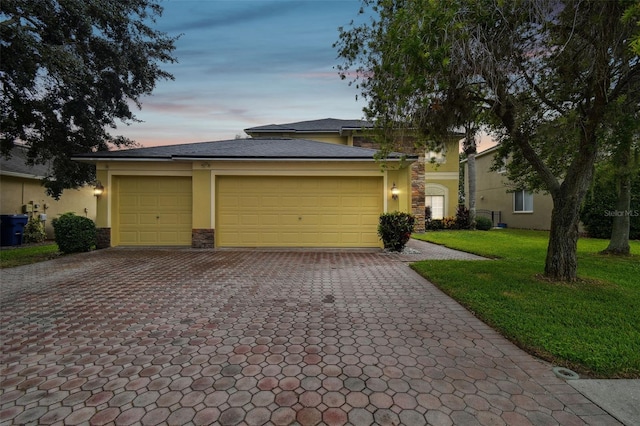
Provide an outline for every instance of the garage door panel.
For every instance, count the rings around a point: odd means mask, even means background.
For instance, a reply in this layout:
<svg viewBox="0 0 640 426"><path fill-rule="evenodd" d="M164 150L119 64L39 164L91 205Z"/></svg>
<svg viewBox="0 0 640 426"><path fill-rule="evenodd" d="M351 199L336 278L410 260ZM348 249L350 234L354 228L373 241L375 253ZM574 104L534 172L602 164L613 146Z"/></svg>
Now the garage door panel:
<svg viewBox="0 0 640 426"><path fill-rule="evenodd" d="M354 244L359 243L361 239L359 233L355 232L351 232L351 233L347 232L343 232L342 234L341 232L341 239L342 243L349 244Z"/></svg>
<svg viewBox="0 0 640 426"><path fill-rule="evenodd" d="M158 219L160 224L163 225L176 225L180 223L178 214L173 214L163 213Z"/></svg>
<svg viewBox="0 0 640 426"><path fill-rule="evenodd" d="M301 232L299 235L299 240L306 245L310 245L316 243L319 239L319 233L315 232Z"/></svg>
<svg viewBox="0 0 640 426"><path fill-rule="evenodd" d="M157 196L139 195L138 197L138 201L136 204L142 207L158 207L159 203L158 198Z"/></svg>
<svg viewBox="0 0 640 426"><path fill-rule="evenodd" d="M307 207L312 208L320 208L320 206L319 201L317 197L307 196L300 198L297 207L303 208Z"/></svg>
<svg viewBox="0 0 640 426"><path fill-rule="evenodd" d="M159 237L158 239L159 234L156 232L150 232L140 231L139 234L139 239L141 243L147 244L152 245L150 244L155 244L159 242Z"/></svg>
<svg viewBox="0 0 640 426"><path fill-rule="evenodd" d="M376 226L376 230L379 222L379 215L368 215L364 214L360 216L361 222L362 224L372 226Z"/></svg>
<svg viewBox="0 0 640 426"><path fill-rule="evenodd" d="M259 197L251 196L242 196L239 201L239 204L244 208L251 208L255 209L259 208L260 204L260 202Z"/></svg>
<svg viewBox="0 0 640 426"><path fill-rule="evenodd" d="M263 232L261 233L260 234L260 240L257 239L257 235L256 237L254 237L253 241L255 245L270 245L272 246L277 244L279 240L278 241L279 236L278 233L274 232ZM262 244L257 244L260 243Z"/></svg>
<svg viewBox="0 0 640 426"><path fill-rule="evenodd" d="M159 177L137 176L118 176L118 205L116 221L118 236L118 244L123 245L191 245L192 212L191 177Z"/></svg>
<svg viewBox="0 0 640 426"><path fill-rule="evenodd" d="M320 217L320 215L314 214L307 214L302 217L301 221L303 226L310 226L314 228L321 224Z"/></svg>
<svg viewBox="0 0 640 426"><path fill-rule="evenodd" d="M252 215L242 215L241 218L240 224L244 226L258 226L259 224L259 217L256 213Z"/></svg>
<svg viewBox="0 0 640 426"><path fill-rule="evenodd" d="M260 215L260 225L263 226L274 226L279 224L279 216L276 214L269 213L265 213L265 214Z"/></svg>
<svg viewBox="0 0 640 426"><path fill-rule="evenodd" d="M339 225L340 223L340 216L336 214L324 214L320 216L320 224L324 225L335 226Z"/></svg>
<svg viewBox="0 0 640 426"><path fill-rule="evenodd" d="M281 197L280 202L280 207L285 208L293 209L297 207L299 204L298 197L289 195L286 195Z"/></svg>
<svg viewBox="0 0 640 426"><path fill-rule="evenodd" d="M336 232L324 232L326 233L321 233L318 238L320 242L324 245L339 246L340 244L340 234Z"/></svg>
<svg viewBox="0 0 640 426"><path fill-rule="evenodd" d="M140 225L142 226L147 225L156 226L158 222L157 215L155 214L148 214L140 213L138 216L137 220L132 223L129 224L134 225Z"/></svg>
<svg viewBox="0 0 640 426"><path fill-rule="evenodd" d="M321 206L323 206L323 209L326 210L334 208L338 208L340 205L340 199L335 196L325 195L327 196L320 196L318 197L318 201Z"/></svg>
<svg viewBox="0 0 640 426"><path fill-rule="evenodd" d="M157 206L161 208L173 208L181 206L184 202L180 197L168 195L166 196L159 196L157 200Z"/></svg>
<svg viewBox="0 0 640 426"><path fill-rule="evenodd" d="M123 225L136 224L137 222L137 215L133 214L121 214L120 217L120 224Z"/></svg>
<svg viewBox="0 0 640 426"><path fill-rule="evenodd" d="M133 231L129 232L125 231L122 231L119 233L120 237L120 242L123 244L129 244L135 242L137 238L137 232Z"/></svg>
<svg viewBox="0 0 640 426"><path fill-rule="evenodd" d="M263 195L262 197L261 208L269 208L278 207L280 206L280 202L279 197L273 196Z"/></svg>
<svg viewBox="0 0 640 426"><path fill-rule="evenodd" d="M216 245L221 246L277 246L336 247L340 246L361 247L380 247L377 235L378 218L383 209L384 192L381 177L303 177L219 176L216 180ZM257 221L247 219L256 215Z"/></svg>
<svg viewBox="0 0 640 426"><path fill-rule="evenodd" d="M376 207L377 205L377 203L373 200L365 198L361 200L361 207L365 209L372 207Z"/></svg>
<svg viewBox="0 0 640 426"><path fill-rule="evenodd" d="M219 222L224 224L229 227L227 231L231 233L235 231L229 229L230 227L239 225L239 216L234 214L221 214L219 217Z"/></svg>
<svg viewBox="0 0 640 426"><path fill-rule="evenodd" d="M285 214L281 214L280 217L280 225L285 226L296 226L300 223L299 216L297 215Z"/></svg>
<svg viewBox="0 0 640 426"><path fill-rule="evenodd" d="M225 205L228 209L234 208L238 208L240 204L239 201L238 197L233 195L229 196L225 196L221 195L218 197L218 201L221 205Z"/></svg>

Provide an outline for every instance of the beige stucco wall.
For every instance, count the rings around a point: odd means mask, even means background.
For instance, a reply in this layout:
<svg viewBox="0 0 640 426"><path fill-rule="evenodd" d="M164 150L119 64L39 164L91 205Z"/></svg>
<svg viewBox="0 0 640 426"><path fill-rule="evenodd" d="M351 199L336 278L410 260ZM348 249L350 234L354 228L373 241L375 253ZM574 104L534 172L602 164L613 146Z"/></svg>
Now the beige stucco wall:
<svg viewBox="0 0 640 426"><path fill-rule="evenodd" d="M501 222L506 223L508 227L513 228L550 230L551 216L553 205L551 195L540 193L533 194L533 212L514 212L514 195L511 191L515 188L510 184L504 173L490 170L493 159L493 153L489 153L476 157L476 210L500 211L501 217ZM468 167L465 162L465 191L468 195ZM496 216L495 222L499 221Z"/></svg>
<svg viewBox="0 0 640 426"><path fill-rule="evenodd" d="M95 221L96 217L96 199L93 193L93 187L88 186L77 189L65 189L59 201L47 196L44 188L38 179L34 179L2 175L0 179L0 214L23 214L22 206L28 204L34 206L34 213L47 215L45 226L48 238L53 239L54 235L52 224L52 220L62 214L72 212L78 215L85 216Z"/></svg>

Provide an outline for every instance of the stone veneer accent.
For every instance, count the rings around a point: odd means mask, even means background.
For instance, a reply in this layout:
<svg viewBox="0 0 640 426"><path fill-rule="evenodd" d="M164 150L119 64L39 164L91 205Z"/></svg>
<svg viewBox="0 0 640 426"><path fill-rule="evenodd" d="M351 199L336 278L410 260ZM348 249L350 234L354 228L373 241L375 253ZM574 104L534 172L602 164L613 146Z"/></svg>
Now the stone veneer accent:
<svg viewBox="0 0 640 426"><path fill-rule="evenodd" d="M210 249L214 248L215 238L214 240L215 230L213 229L192 229L192 248L205 249Z"/></svg>
<svg viewBox="0 0 640 426"><path fill-rule="evenodd" d="M415 216L416 220L414 227L414 232L425 232L425 157L421 155L416 162L411 165L411 202L412 214Z"/></svg>
<svg viewBox="0 0 640 426"><path fill-rule="evenodd" d="M111 247L111 228L97 228L96 241L96 249L102 249Z"/></svg>
<svg viewBox="0 0 640 426"><path fill-rule="evenodd" d="M414 228L414 232L425 232L425 158L422 150L417 150L413 144L413 139L408 139L405 143L403 148L398 148L403 152L415 154L419 156L418 160L411 165L411 214L417 219ZM353 141L353 145L359 147L373 149L377 149L377 144L371 139L364 137L354 137Z"/></svg>

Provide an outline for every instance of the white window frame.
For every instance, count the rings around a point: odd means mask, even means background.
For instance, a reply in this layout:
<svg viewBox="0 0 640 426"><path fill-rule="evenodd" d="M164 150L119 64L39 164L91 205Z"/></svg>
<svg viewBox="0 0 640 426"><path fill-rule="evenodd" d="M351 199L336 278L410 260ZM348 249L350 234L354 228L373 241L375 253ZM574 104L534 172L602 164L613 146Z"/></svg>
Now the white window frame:
<svg viewBox="0 0 640 426"><path fill-rule="evenodd" d="M440 220L444 219L445 215L445 211L446 207L445 202L445 196L443 195L428 195L426 196L425 197L425 206L427 206L431 208L431 219L436 220ZM438 197L442 201L441 212L441 216L437 218L433 205L433 199L434 197Z"/></svg>
<svg viewBox="0 0 640 426"><path fill-rule="evenodd" d="M513 193L513 213L534 213L533 198L533 194L525 190L518 190ZM521 200L518 200L518 194L520 194ZM517 202L520 201L520 203Z"/></svg>

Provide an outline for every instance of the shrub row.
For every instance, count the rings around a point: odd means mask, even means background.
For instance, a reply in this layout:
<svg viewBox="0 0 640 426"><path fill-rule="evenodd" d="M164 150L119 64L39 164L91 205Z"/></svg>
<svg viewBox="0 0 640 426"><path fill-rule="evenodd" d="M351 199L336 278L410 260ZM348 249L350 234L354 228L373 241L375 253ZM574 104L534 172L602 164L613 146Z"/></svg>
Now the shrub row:
<svg viewBox="0 0 640 426"><path fill-rule="evenodd" d="M469 210L463 205L459 205L457 209L455 217L446 217L442 219L431 219L431 211L428 206L425 210L425 230L456 230L471 229L472 225ZM491 220L481 216L476 218L476 229L483 230L487 230L491 229L493 225Z"/></svg>

